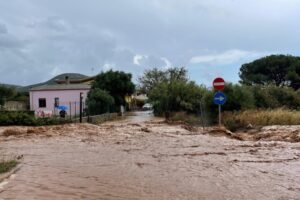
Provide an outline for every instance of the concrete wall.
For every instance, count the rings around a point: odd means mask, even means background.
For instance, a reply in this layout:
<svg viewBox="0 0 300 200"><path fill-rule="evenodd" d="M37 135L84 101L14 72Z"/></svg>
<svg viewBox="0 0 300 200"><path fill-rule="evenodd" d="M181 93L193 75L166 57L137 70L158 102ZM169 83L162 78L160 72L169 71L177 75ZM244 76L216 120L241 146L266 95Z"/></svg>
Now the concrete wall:
<svg viewBox="0 0 300 200"><path fill-rule="evenodd" d="M24 111L28 110L28 104L27 102L19 101L7 101L6 103L5 101L4 108L5 110L12 111Z"/></svg>
<svg viewBox="0 0 300 200"><path fill-rule="evenodd" d="M59 98L59 105L63 105L68 107L67 114L68 115L72 114L72 116L76 114L79 115L79 110L80 94L82 91L83 95L83 103L84 105L89 91L89 90L79 89L81 90L66 90L36 91L30 91L30 110L36 112L36 114L39 113L43 112L48 115L58 114L59 110L55 109L54 104L55 102L55 98ZM44 108L40 108L39 105L39 99L41 98L45 98L46 100L46 107Z"/></svg>
<svg viewBox="0 0 300 200"><path fill-rule="evenodd" d="M97 124L104 123L102 122L113 120L117 118L118 117L118 113L107 113L105 114L93 116L90 116L88 120L89 123Z"/></svg>

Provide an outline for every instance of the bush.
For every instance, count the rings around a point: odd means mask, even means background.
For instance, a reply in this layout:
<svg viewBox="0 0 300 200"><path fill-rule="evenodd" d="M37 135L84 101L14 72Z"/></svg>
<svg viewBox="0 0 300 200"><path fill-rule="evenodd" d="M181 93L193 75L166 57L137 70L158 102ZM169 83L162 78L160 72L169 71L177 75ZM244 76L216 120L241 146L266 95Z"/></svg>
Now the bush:
<svg viewBox="0 0 300 200"><path fill-rule="evenodd" d="M284 87L278 87L271 85L267 85L269 86L255 86L251 87L252 92L255 98L255 106L258 108L276 108L285 107L291 109L299 109L300 107L300 96L299 92L295 92L292 88Z"/></svg>
<svg viewBox="0 0 300 200"><path fill-rule="evenodd" d="M227 97L227 101L225 105L223 106L223 110L232 111L237 110L241 110L250 109L255 107L255 99L250 87L248 86L241 85L237 84L233 84L229 83L231 84L227 84L224 90L224 94L225 93Z"/></svg>
<svg viewBox="0 0 300 200"><path fill-rule="evenodd" d="M20 112L0 112L0 125L4 126L11 125L15 125L34 126L53 125L62 124L67 122L66 120L55 118L35 118L35 116L31 114L28 114L28 112L24 112L18 111Z"/></svg>

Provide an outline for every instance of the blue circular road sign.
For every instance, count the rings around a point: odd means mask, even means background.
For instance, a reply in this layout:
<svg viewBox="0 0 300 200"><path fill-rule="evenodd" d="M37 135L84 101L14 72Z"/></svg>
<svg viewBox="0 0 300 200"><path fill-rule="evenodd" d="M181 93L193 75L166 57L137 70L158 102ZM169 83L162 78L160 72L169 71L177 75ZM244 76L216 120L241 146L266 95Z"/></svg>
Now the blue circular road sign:
<svg viewBox="0 0 300 200"><path fill-rule="evenodd" d="M226 102L227 98L224 93L220 92L216 92L218 93L215 93L214 98L213 100L215 104L220 105L224 105Z"/></svg>

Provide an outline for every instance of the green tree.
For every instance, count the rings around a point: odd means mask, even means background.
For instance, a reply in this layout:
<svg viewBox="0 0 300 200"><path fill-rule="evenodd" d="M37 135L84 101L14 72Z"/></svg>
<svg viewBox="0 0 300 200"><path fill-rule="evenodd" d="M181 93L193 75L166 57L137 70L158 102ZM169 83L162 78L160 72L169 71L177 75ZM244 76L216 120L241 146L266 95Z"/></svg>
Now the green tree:
<svg viewBox="0 0 300 200"><path fill-rule="evenodd" d="M300 70L297 63L300 61L300 57L296 57L288 55L272 55L254 61L250 63L242 65L239 75L240 75L242 85L243 84L250 85L261 84L263 85L274 84L277 86L290 86L297 89L297 85L299 80Z"/></svg>
<svg viewBox="0 0 300 200"><path fill-rule="evenodd" d="M287 78L290 82L290 86L296 90L298 90L300 87L300 60L298 61L292 65L290 69L287 74Z"/></svg>
<svg viewBox="0 0 300 200"><path fill-rule="evenodd" d="M110 112L111 109L115 102L113 97L109 95L110 94L106 91L102 90L98 88L93 88L88 94L87 102L89 115L90 114L93 115L105 113Z"/></svg>
<svg viewBox="0 0 300 200"><path fill-rule="evenodd" d="M194 82L178 81L173 81L169 83L165 81L160 83L154 88L150 91L149 96L149 100L153 105L154 110L155 114L162 115L163 113L167 119L171 112L184 111L191 113L196 113L199 109L199 104L201 99L206 91L204 87L197 86Z"/></svg>
<svg viewBox="0 0 300 200"><path fill-rule="evenodd" d="M187 70L183 67L175 67L164 70L160 70L156 68L149 70L145 71L143 75L139 79L140 87L142 91L149 95L149 100L153 105L154 110L155 114L161 115L164 114L168 119L170 112L182 111L195 112L199 106L199 98L201 97L201 93L199 87L193 82L189 82L188 79Z"/></svg>
<svg viewBox="0 0 300 200"><path fill-rule="evenodd" d="M5 101L5 100L9 100L13 98L16 94L16 92L14 88L7 87L3 85L0 85L0 105L4 105Z"/></svg>
<svg viewBox="0 0 300 200"><path fill-rule="evenodd" d="M149 94L151 90L157 86L159 84L163 82L179 81L183 81L184 82L188 81L187 70L183 67L174 67L166 70L161 70L157 68L152 69L150 70L146 70L143 75L139 79L139 85L141 92L143 92L147 94Z"/></svg>
<svg viewBox="0 0 300 200"><path fill-rule="evenodd" d="M147 94L156 86L160 83L166 80L166 72L162 70L157 69L159 68L153 68L155 69L147 70L145 71L143 75L144 76L139 77L139 90L144 93L148 93Z"/></svg>
<svg viewBox="0 0 300 200"><path fill-rule="evenodd" d="M166 72L167 76L167 80L171 81L169 82L176 81L187 82L188 80L188 72L185 67L172 67L174 68L169 68Z"/></svg>
<svg viewBox="0 0 300 200"><path fill-rule="evenodd" d="M125 105L125 98L124 100L125 95L130 95L134 92L135 88L135 84L131 81L132 77L131 73L127 73L120 71L114 71L110 70L110 71L99 73L101 74L97 75L92 85L91 92L98 88L99 89L105 91L111 96L113 97L114 101L114 106L113 106L111 111L116 111L118 110L120 105Z"/></svg>

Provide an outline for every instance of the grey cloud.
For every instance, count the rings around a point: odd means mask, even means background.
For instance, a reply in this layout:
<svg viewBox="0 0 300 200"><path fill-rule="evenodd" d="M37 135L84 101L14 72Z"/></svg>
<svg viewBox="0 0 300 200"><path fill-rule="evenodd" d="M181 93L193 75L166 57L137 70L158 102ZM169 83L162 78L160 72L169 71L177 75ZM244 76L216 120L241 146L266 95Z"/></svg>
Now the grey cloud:
<svg viewBox="0 0 300 200"><path fill-rule="evenodd" d="M18 49L23 48L25 44L25 41L23 41L17 38L16 36L9 33L8 34L8 30L5 24L0 24L0 50L7 49L15 48Z"/></svg>
<svg viewBox="0 0 300 200"><path fill-rule="evenodd" d="M155 0L151 1L141 0L124 0L120 1L104 0L62 0L58 1L48 0L33 0L23 1L11 0L0 2L1 21L0 26L0 71L5 75L0 75L0 82L29 84L46 80L56 74L64 72L77 72L90 75L111 68L132 72L135 78L145 70L152 67L185 66L195 71L210 70L207 66L211 66L215 64L222 66L229 63L237 68L240 61L260 55L264 52L285 53L300 53L300 40L298 39L300 28L296 26L300 15L297 9L300 5L298 0L288 0L283 3L277 0L247 0L243 1L227 0L222 1L216 0L203 1L195 0ZM25 80L15 79L16 70ZM143 56L139 59L139 65L133 62L137 55ZM255 56L250 53L255 52Z"/></svg>
<svg viewBox="0 0 300 200"><path fill-rule="evenodd" d="M111 68L111 69L118 70L123 70L133 74L133 81L137 81L138 77L142 75L143 72L147 69L155 67L166 67L167 63L161 58L151 55L145 55L141 56L138 62L138 64L134 62L134 58L138 55L130 49L118 48L113 51L114 52L112 56L113 57L107 57L107 58L104 65L100 66L99 70L104 71Z"/></svg>
<svg viewBox="0 0 300 200"><path fill-rule="evenodd" d="M127 48L120 47L117 43L116 35L111 30L92 27L88 25L70 25L71 23L66 22L63 24L69 24L67 29L60 29L59 33L51 31L54 27L45 25L48 20L43 20L33 26L24 26L30 29L30 34L37 37L30 37L28 48L18 54L7 57L6 65L0 64L1 69L10 77L15 76L15 71L10 71L12 65L8 63L13 63L13 69L17 71L21 77L33 77L19 82L22 84L29 84L44 81L59 73L70 72L76 72L91 75L107 69L108 66L116 70L124 70L133 74L135 80L143 71L147 67L155 65L159 62L162 63L162 61L154 56L150 56L146 61L143 61L143 66L135 66L132 60L136 54L134 51ZM21 61L19 63L13 62L13 59ZM16 80L10 79L9 83Z"/></svg>
<svg viewBox="0 0 300 200"><path fill-rule="evenodd" d="M59 32L68 31L66 30L70 29L70 24L63 19L57 16L53 16L43 19L36 19L29 21L25 24L25 27L34 29L38 29L42 30L43 29L49 31L55 31Z"/></svg>
<svg viewBox="0 0 300 200"><path fill-rule="evenodd" d="M62 19L61 19L58 17L51 17L49 18L44 22L46 26L47 26L52 29L58 31L64 31L68 29L68 25L66 21Z"/></svg>
<svg viewBox="0 0 300 200"><path fill-rule="evenodd" d="M22 48L24 45L24 43L12 35L4 34L0 34L0 48L4 49L9 48Z"/></svg>
<svg viewBox="0 0 300 200"><path fill-rule="evenodd" d="M148 56L149 55L145 55L141 56L138 60L138 66L144 66L146 68L159 67L157 68L163 67L167 67L168 63L167 64L164 58L157 57L152 55Z"/></svg>
<svg viewBox="0 0 300 200"><path fill-rule="evenodd" d="M6 34L7 32L7 26L6 28L5 24L1 24L0 22L0 34Z"/></svg>

